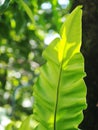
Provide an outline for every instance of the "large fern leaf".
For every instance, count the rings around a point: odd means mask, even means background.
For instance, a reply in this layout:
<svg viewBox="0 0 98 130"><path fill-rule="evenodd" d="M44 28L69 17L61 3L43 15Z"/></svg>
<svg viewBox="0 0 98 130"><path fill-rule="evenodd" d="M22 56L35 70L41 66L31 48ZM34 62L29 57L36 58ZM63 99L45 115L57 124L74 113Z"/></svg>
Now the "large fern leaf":
<svg viewBox="0 0 98 130"><path fill-rule="evenodd" d="M84 75L85 77L84 66L84 61L82 56L80 52L81 40L81 33L82 35L81 28L82 30L81 23L81 19L82 13L81 6L78 6L69 16L63 26L61 32L61 38L59 39L55 39L47 48L43 53L44 58L47 60L47 63L40 68L40 75L34 87L34 96L35 100L34 107L34 113L33 115L35 120L39 123L37 127L37 130L77 130L79 125L83 118L82 110L86 108L86 89L85 84L83 80Z"/></svg>
<svg viewBox="0 0 98 130"><path fill-rule="evenodd" d="M83 118L83 111L86 107L86 89L85 84L83 80L84 75L85 77L84 66L84 61L82 56L80 52L81 40L81 21L82 13L81 6L78 6L68 17L61 29L61 38L56 39L47 47L43 53L44 58L47 60L47 63L40 68L40 75L35 85L34 86L34 99L35 99L33 115L34 120L37 121L37 127L33 129L35 130L78 130L78 126L82 120Z"/></svg>

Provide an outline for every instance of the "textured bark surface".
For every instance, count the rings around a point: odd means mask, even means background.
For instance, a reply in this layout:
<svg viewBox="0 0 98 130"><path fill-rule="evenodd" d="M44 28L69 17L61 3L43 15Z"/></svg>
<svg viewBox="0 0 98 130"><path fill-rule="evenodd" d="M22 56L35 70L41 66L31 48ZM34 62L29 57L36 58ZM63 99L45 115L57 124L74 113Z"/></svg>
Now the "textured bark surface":
<svg viewBox="0 0 98 130"><path fill-rule="evenodd" d="M87 94L87 98L88 108L84 113L85 117L84 120L80 126L81 129L84 130L98 130L98 1L96 0L88 0L90 1L84 0L74 0L74 3L72 9L78 5L81 4L83 5L83 42L81 50L84 56L85 60L85 70L87 74L87 78L86 76L85 80L87 87L88 92Z"/></svg>

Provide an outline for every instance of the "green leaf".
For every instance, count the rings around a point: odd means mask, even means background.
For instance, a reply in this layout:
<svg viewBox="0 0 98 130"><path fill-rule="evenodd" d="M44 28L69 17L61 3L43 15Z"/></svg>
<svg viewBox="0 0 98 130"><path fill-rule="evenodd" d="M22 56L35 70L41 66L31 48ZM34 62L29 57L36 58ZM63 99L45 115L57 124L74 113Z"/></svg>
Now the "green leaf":
<svg viewBox="0 0 98 130"><path fill-rule="evenodd" d="M0 0L0 14L2 14L7 8L9 4L10 0Z"/></svg>
<svg viewBox="0 0 98 130"><path fill-rule="evenodd" d="M23 0L19 0L18 2L17 0L18 4L21 4L27 14L31 20L35 27L35 22L34 17L32 11L29 7Z"/></svg>
<svg viewBox="0 0 98 130"><path fill-rule="evenodd" d="M38 124L33 118L32 114L31 116L27 117L23 122L20 128L18 129L21 130L34 130L34 128L36 128Z"/></svg>
<svg viewBox="0 0 98 130"><path fill-rule="evenodd" d="M40 75L34 87L34 95L35 101L34 106L33 117L38 123L37 127L33 130L78 130L78 127L83 118L83 111L86 107L86 89L85 84L83 79L85 75L84 68L84 60L82 55L80 51L81 43L81 29L82 29L81 25L81 21L82 13L81 6L78 6L69 16L65 22L61 30L61 38L55 39L46 49L43 53L44 58L47 60L47 63L40 68Z"/></svg>

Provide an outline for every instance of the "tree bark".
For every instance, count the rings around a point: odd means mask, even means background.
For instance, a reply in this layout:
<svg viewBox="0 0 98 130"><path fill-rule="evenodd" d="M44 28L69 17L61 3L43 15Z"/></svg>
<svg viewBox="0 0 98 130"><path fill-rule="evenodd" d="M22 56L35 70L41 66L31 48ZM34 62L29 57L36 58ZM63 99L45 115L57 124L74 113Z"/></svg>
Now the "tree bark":
<svg viewBox="0 0 98 130"><path fill-rule="evenodd" d="M81 125L80 123L80 128L83 130L98 130L98 74L98 54L98 1L96 0L73 0L73 2L72 9L76 7L78 5L83 5L83 36L82 41L83 43L81 48L81 52L83 53L85 60L85 70L87 74L87 77L85 78L85 82L87 86L87 99L88 107L86 111L84 111L84 119L82 123Z"/></svg>

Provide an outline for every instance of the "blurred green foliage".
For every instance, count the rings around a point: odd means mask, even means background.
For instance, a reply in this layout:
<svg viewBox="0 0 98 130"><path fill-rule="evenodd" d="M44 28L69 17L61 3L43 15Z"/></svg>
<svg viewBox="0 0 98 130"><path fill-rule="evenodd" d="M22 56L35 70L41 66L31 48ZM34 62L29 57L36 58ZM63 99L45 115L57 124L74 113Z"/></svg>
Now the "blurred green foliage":
<svg viewBox="0 0 98 130"><path fill-rule="evenodd" d="M26 116L32 114L33 102L32 89L33 83L34 83L39 72L38 72L37 68L45 62L43 58L42 57L42 52L45 47L49 44L54 37L58 36L58 30L59 30L62 23L65 19L65 15L69 12L72 3L67 0L65 0L63 3L62 0L28 0L11 0L9 5L9 0L4 1L0 0L0 112L5 111L3 115L4 116L0 116L0 130L3 130L4 125L3 124L3 118L6 117L7 119L6 123L5 121L5 125L11 120L16 121L17 127L19 126L20 122L26 118Z"/></svg>

